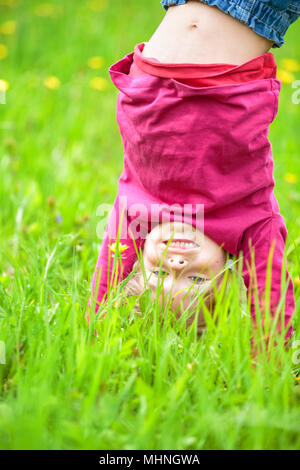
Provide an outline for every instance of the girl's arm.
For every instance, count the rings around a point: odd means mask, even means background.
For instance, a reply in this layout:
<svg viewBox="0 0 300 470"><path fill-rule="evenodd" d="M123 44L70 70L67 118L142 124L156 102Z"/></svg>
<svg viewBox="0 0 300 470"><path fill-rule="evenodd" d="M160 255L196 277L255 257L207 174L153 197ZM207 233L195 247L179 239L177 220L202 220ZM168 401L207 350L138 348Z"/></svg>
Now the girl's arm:
<svg viewBox="0 0 300 470"><path fill-rule="evenodd" d="M284 262L284 257L285 243L287 232L283 217L279 214L274 214L272 217L251 227L244 233L241 246L243 253L243 278L248 291L248 296L251 306L251 311L255 328L260 324L257 317L255 296L256 298L258 293L259 306L262 319L261 327L264 327L266 317L265 312L267 307L269 310L273 321L279 306L280 312L276 321L275 319L277 332L282 332L282 326L289 329L286 334L286 338L290 337L292 333L291 319L293 315L295 307L295 302L292 281L286 269ZM282 310L284 312L283 325L282 322ZM273 260L270 264L269 256ZM266 287L269 281L269 288Z"/></svg>

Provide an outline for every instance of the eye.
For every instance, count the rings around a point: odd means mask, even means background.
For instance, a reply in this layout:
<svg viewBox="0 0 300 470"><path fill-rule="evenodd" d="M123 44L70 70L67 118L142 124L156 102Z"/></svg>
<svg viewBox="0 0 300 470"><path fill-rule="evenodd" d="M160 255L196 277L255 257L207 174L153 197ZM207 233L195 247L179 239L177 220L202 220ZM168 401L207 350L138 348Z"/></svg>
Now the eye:
<svg viewBox="0 0 300 470"><path fill-rule="evenodd" d="M156 274L154 275L159 276L161 274L163 276L170 274L166 271L160 270L156 270L152 272L154 273L152 274Z"/></svg>
<svg viewBox="0 0 300 470"><path fill-rule="evenodd" d="M191 276L190 278L192 282L197 284L201 284L207 281L207 279L206 278L202 278L197 276Z"/></svg>

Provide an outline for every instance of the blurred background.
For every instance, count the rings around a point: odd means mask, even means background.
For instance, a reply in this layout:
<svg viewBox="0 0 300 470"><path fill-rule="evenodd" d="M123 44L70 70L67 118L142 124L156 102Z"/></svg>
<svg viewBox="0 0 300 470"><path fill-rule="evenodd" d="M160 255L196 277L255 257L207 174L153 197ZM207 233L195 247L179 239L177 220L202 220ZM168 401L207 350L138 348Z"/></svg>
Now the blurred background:
<svg viewBox="0 0 300 470"><path fill-rule="evenodd" d="M117 188L117 183L123 164L122 148L115 116L117 91L109 80L108 67L133 49L135 44L149 39L165 14L158 0L69 0L45 2L30 0L0 0L0 87L2 99L0 106L0 165L1 169L0 190L1 199L0 214L0 283L5 289L17 270L25 277L30 277L34 269L38 276L39 250L43 244L48 249L64 236L70 235L59 256L61 267L55 274L63 282L72 276L72 260L75 255L78 262L78 278L86 294L92 275L100 243L96 236L97 217L96 212L99 203L113 203ZM278 75L282 82L279 112L271 131L275 165L276 194L289 231L289 256L290 268L299 289L300 165L300 21L292 26L286 36L286 44L280 49L273 49L278 65Z"/></svg>
<svg viewBox="0 0 300 470"><path fill-rule="evenodd" d="M276 352L254 367L250 360L246 316L240 315L239 293L232 289L224 304L216 335L213 324L202 341L196 341L185 330L159 329L148 313L134 321L128 321L128 311L113 309L114 315L98 325L104 332L94 342L93 329L88 327L84 317L92 277L100 245L95 231L98 223L97 208L102 203L113 203L123 162L123 152L115 116L117 92L109 78L108 67L133 50L135 44L149 40L165 13L158 0L55 0L47 2L31 0L0 0L0 339L0 347L6 348L6 362L0 358L0 448L163 449L299 448L299 399L300 395L299 376L290 374L292 365L282 349L280 367L276 361ZM273 50L278 64L278 75L282 82L278 116L270 128L275 165L276 194L289 231L288 248L289 269L294 279L298 314L300 299L300 20L289 29L284 47ZM299 338L300 314L295 316L295 331ZM226 317L228 307L238 314Z"/></svg>

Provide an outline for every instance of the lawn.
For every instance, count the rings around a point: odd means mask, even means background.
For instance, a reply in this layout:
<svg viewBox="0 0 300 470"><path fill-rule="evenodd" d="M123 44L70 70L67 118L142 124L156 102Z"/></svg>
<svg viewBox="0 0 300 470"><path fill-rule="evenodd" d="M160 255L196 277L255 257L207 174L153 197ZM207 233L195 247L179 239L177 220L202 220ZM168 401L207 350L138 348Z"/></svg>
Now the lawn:
<svg viewBox="0 0 300 470"><path fill-rule="evenodd" d="M89 329L84 318L92 276L101 241L96 237L97 207L104 203L113 204L122 165L122 147L115 116L117 92L109 79L108 67L133 49L135 44L148 40L165 13L157 0L67 0L44 3L32 0L0 0L0 90L8 89L0 95L0 197L0 340L6 353L6 364L0 364L0 449L300 449L300 383L296 376L300 354L294 349L275 348L270 353L260 352L254 368L250 352L251 319L241 311L238 282L234 282L228 295L217 303L216 314L219 322L210 321L206 332L199 341L194 329L186 330L183 322L173 325L167 314L164 323L159 319L157 306L144 299L142 316L131 315L131 302L119 309L111 302L105 319L93 320ZM284 48L274 51L282 84L278 116L272 125L270 134L275 162L276 195L289 232L287 248L289 270L295 281L296 311L294 319L294 338L300 339L300 138L300 21L289 30ZM96 339L93 334L95 326L100 334Z"/></svg>

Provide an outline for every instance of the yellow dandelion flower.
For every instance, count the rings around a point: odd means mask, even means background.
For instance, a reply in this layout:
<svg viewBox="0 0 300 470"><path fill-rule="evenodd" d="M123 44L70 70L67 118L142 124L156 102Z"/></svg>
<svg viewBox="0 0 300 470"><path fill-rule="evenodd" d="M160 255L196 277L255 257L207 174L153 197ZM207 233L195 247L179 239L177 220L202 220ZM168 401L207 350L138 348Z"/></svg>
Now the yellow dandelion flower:
<svg viewBox="0 0 300 470"><path fill-rule="evenodd" d="M300 278L295 278L294 283L296 287L300 287Z"/></svg>
<svg viewBox="0 0 300 470"><path fill-rule="evenodd" d="M8 90L9 86L9 82L5 81L7 80L1 79L0 80L0 92L4 92Z"/></svg>
<svg viewBox="0 0 300 470"><path fill-rule="evenodd" d="M288 71L289 72L296 72L300 70L300 63L297 61L293 59L285 58L287 59L282 59L281 63L284 70Z"/></svg>
<svg viewBox="0 0 300 470"><path fill-rule="evenodd" d="M45 87L51 90L55 90L59 88L60 86L60 81L57 77L53 76L48 76L44 81L44 83Z"/></svg>
<svg viewBox="0 0 300 470"><path fill-rule="evenodd" d="M278 69L277 73L277 77L282 83L289 84L293 83L295 80L295 76L290 72L282 69Z"/></svg>
<svg viewBox="0 0 300 470"><path fill-rule="evenodd" d="M284 177L284 179L287 183L292 184L296 184L298 182L298 178L297 175L296 175L292 173L286 173Z"/></svg>
<svg viewBox="0 0 300 470"><path fill-rule="evenodd" d="M119 252L122 253L129 248L127 245L119 243ZM110 250L114 253L116 252L117 248L117 244L115 241L114 243L110 245Z"/></svg>
<svg viewBox="0 0 300 470"><path fill-rule="evenodd" d="M112 251L114 254L116 250L116 243L112 243L114 244L109 245L110 251Z"/></svg>
<svg viewBox="0 0 300 470"><path fill-rule="evenodd" d="M50 3L42 3L44 4L40 4L35 8L34 13L37 16L44 17L48 17L52 15L54 11L53 5Z"/></svg>
<svg viewBox="0 0 300 470"><path fill-rule="evenodd" d="M104 62L103 58L98 56L94 56L96 57L91 57L87 62L88 66L93 69L99 69L103 66Z"/></svg>
<svg viewBox="0 0 300 470"><path fill-rule="evenodd" d="M102 91L106 89L107 87L107 80L102 77L93 77L95 78L91 79L90 84L91 88L96 89L94 90Z"/></svg>
<svg viewBox="0 0 300 470"><path fill-rule="evenodd" d="M107 0L89 0L87 3L87 7L93 11L98 12L103 11L107 6Z"/></svg>
<svg viewBox="0 0 300 470"><path fill-rule="evenodd" d="M124 245L121 243L119 243L119 252L122 253L128 249L129 248L128 246L124 244ZM116 242L114 242L110 247L111 251L115 253L117 249L117 245L118 246Z"/></svg>
<svg viewBox="0 0 300 470"><path fill-rule="evenodd" d="M0 44L0 60L6 58L8 54L8 50L6 45L2 44Z"/></svg>
<svg viewBox="0 0 300 470"><path fill-rule="evenodd" d="M0 34L5 35L11 35L15 33L17 25L16 21L11 20L5 22L0 25Z"/></svg>

